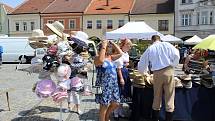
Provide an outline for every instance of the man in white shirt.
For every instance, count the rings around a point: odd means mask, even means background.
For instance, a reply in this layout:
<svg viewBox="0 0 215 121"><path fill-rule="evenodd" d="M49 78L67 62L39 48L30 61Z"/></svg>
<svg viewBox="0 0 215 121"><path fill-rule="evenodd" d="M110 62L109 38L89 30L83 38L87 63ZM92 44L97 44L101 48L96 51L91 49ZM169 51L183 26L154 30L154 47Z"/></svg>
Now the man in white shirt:
<svg viewBox="0 0 215 121"><path fill-rule="evenodd" d="M154 85L153 83L154 95L153 103L152 110L153 108L152 117L153 121L158 121L159 119L159 112L161 107L162 101L162 96L164 91L165 104L166 114L166 121L172 121L173 114L174 108L175 88L174 75L174 67L178 65L180 57L179 52L174 46L169 43L160 41L160 37L158 35L154 35L153 37L152 35L152 40L153 44L143 53L138 64L138 70L140 73L144 73L148 71L148 67L150 67L150 71L154 72L153 73Z"/></svg>

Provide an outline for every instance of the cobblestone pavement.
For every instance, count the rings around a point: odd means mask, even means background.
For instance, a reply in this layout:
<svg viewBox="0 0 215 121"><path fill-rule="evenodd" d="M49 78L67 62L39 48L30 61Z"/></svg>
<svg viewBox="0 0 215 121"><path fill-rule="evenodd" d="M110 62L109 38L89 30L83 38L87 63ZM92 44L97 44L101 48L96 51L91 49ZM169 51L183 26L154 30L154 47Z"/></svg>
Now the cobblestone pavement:
<svg viewBox="0 0 215 121"><path fill-rule="evenodd" d="M27 72L17 71L15 70L16 64L3 64L0 69L0 90L4 88L14 88L14 90L9 92L9 99L10 103L11 111L8 111L7 102L6 97L4 93L2 95L0 92L0 121L58 121L60 116L60 111L59 104L54 103L51 98L40 100L32 91L32 86L37 80L38 82L38 74L33 74L29 75ZM83 96L82 98L81 109L83 112L83 114L79 116L79 115L73 112L69 113L62 113L62 117L63 121L98 121L98 109L99 105L97 105L94 101L94 96ZM66 100L63 104L63 110L65 110L67 106ZM92 78L92 72L89 72L89 79L93 79ZM30 65L22 65L21 68L25 67ZM91 83L91 81L89 80L85 82L87 83ZM126 121L126 119L122 119L124 120L119 120L122 121ZM112 118L111 121L113 120Z"/></svg>

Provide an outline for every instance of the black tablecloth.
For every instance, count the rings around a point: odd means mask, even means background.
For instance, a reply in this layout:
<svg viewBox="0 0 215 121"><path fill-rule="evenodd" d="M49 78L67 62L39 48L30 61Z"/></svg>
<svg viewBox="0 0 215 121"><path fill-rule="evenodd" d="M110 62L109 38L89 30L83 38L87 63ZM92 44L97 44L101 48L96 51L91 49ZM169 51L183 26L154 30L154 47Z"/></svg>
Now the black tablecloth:
<svg viewBox="0 0 215 121"><path fill-rule="evenodd" d="M211 89L200 86L196 84L193 84L193 86L191 89L179 88L176 89L175 100L175 106L174 117L173 115L174 120L195 121L215 121L215 88L211 88ZM133 90L133 97L132 114L132 118L131 116L132 121L137 121L141 119L150 119L151 115L151 110L153 99L153 89L151 88L142 88L134 87ZM165 116L165 112L164 99L163 102L160 116L161 120L164 120Z"/></svg>

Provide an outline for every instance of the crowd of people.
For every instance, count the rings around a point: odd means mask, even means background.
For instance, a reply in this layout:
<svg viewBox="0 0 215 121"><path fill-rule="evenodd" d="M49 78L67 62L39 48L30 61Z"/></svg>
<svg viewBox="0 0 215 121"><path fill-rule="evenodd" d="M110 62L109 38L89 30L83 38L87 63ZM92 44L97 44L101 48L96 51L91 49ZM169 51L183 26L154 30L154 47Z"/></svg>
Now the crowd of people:
<svg viewBox="0 0 215 121"><path fill-rule="evenodd" d="M110 115L113 114L114 118L125 117L123 110L123 103L128 103L129 105L132 101L132 96L131 89L132 83L129 76L128 65L129 67L129 56L128 52L132 46L131 40L127 39L121 39L118 44L110 40L102 40L97 47L98 53L95 54L94 61L97 76L95 86L96 90L95 95L95 101L100 105L99 110L99 121L110 121ZM47 53L43 58L43 69L39 75L39 79L51 79L49 72L52 72L53 67L57 68L58 85L69 96L67 97L68 103L68 112L72 110L71 103L75 105L76 111L79 115L83 113L80 109L81 99L81 95L85 91L83 83L83 75L80 73L87 64L80 55L80 53L88 51L87 39L88 37L82 32L71 32L69 37L60 30L56 31L59 26L64 26L58 22L54 22L53 24L47 24L48 28L52 30L60 39L50 45L44 41L30 41L30 45L35 48L48 46ZM148 47L141 57L137 67L139 73L153 73L153 82L154 98L152 108L152 121L159 121L159 114L161 107L163 94L165 98L166 121L172 121L173 117L174 107L175 87L174 76L174 69L179 63L180 55L178 49L171 44L166 42L161 42L160 38L157 34L151 37L152 45ZM185 63L188 59L184 59ZM191 56L186 57L191 59ZM38 87L36 86L36 92ZM41 95L41 92L37 93ZM55 24L59 25L55 26Z"/></svg>

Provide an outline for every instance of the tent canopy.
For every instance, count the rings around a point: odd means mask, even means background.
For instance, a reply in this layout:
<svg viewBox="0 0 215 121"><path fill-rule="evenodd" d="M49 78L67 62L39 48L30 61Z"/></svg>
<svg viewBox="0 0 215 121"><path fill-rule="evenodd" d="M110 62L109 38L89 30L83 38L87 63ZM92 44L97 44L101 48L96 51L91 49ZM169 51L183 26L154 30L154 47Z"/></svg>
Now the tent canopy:
<svg viewBox="0 0 215 121"><path fill-rule="evenodd" d="M209 35L209 36L205 38L198 44L193 47L193 49L203 49L207 50L207 49L211 50L215 50L215 35Z"/></svg>
<svg viewBox="0 0 215 121"><path fill-rule="evenodd" d="M165 42L174 43L183 43L183 40L179 38L172 35L166 35L162 37L161 36L161 40Z"/></svg>
<svg viewBox="0 0 215 121"><path fill-rule="evenodd" d="M116 39L114 40L126 38L132 39L136 39L151 40L151 37L154 35L164 36L162 34L153 29L144 22L129 22L127 23L123 26L115 30L108 32L106 32L106 39Z"/></svg>
<svg viewBox="0 0 215 121"><path fill-rule="evenodd" d="M201 42L203 40L201 38L196 35L195 35L189 39L185 40L184 44L189 45L195 45Z"/></svg>

